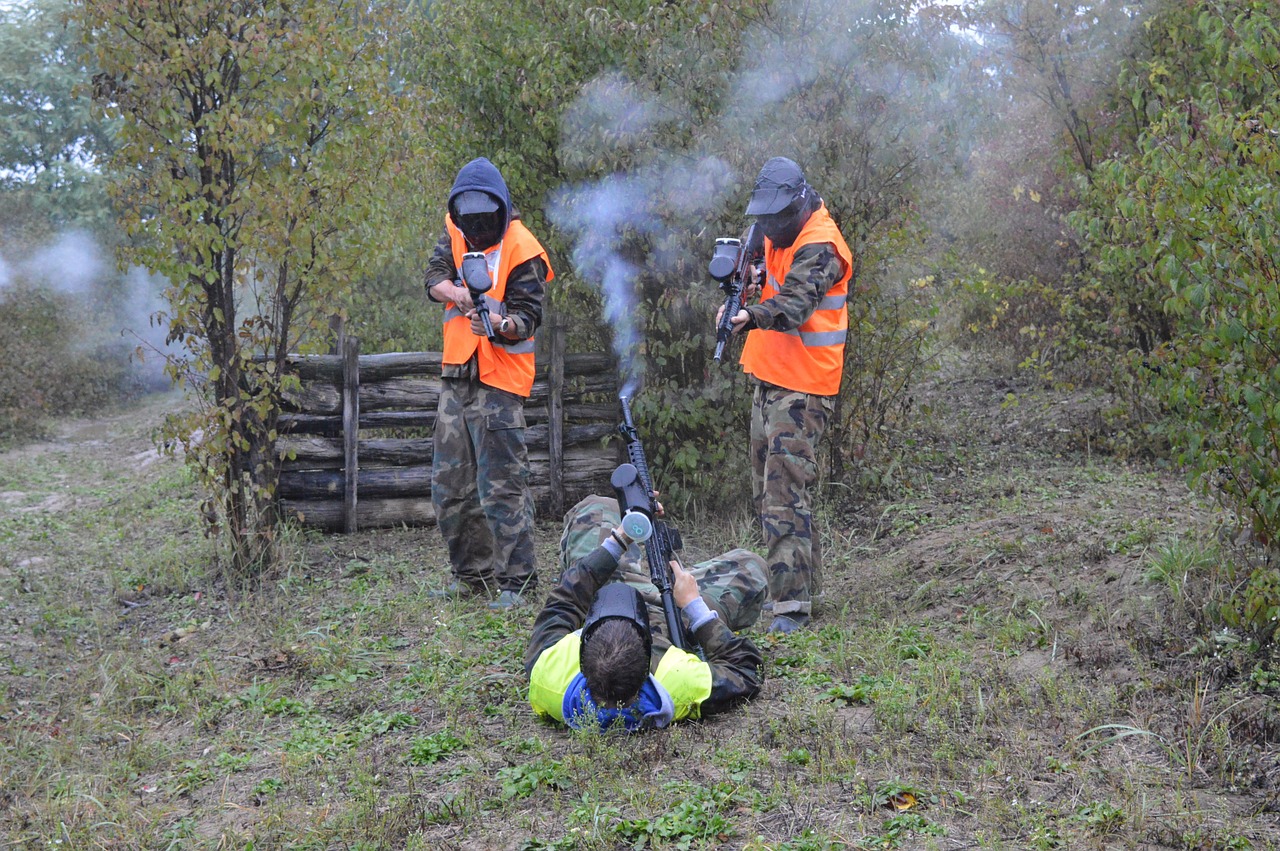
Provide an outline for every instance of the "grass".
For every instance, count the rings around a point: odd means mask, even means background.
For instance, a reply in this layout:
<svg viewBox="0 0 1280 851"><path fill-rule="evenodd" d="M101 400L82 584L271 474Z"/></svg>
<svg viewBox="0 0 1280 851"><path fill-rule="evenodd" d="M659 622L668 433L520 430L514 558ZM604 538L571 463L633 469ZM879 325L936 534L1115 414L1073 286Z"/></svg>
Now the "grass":
<svg viewBox="0 0 1280 851"><path fill-rule="evenodd" d="M292 530L279 572L233 600L212 579L217 551L195 521L198 499L189 476L174 461L135 464L157 411L145 409L90 430L105 446L76 440L0 454L0 477L9 496L0 511L0 847L259 849L636 848L867 849L1276 848L1280 827L1276 814L1274 660L1184 652L1205 636L1182 613L1215 563L1190 548L1211 521L1165 473L1030 449L984 463L981 446L964 449L971 473L933 479L927 492L899 494L884 505L825 502L818 517L827 541L825 594L812 630L781 638L755 634L766 656L766 686L757 701L728 715L633 738L561 730L533 719L525 702L522 654L534 610L495 614L479 606L430 600L424 592L443 581L444 554L435 529L383 530L336 537ZM703 553L753 540L749 522L701 517L684 534ZM537 533L543 573L551 570L559 528L546 522Z"/></svg>

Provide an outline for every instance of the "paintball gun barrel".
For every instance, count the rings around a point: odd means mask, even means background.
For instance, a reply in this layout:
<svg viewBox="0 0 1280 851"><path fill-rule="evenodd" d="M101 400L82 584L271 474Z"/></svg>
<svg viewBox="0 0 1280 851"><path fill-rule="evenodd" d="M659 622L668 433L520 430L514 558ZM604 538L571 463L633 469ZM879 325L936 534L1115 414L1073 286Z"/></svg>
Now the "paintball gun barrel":
<svg viewBox="0 0 1280 851"><path fill-rule="evenodd" d="M726 297L717 330L714 360L718 362L722 360L723 352L733 332L732 320L742 307L742 297L747 281L750 265L759 261L763 251L763 240L757 226L754 222L748 229L743 239L729 238L717 238L713 254L707 271L719 284Z"/></svg>
<svg viewBox="0 0 1280 851"><path fill-rule="evenodd" d="M469 252L464 254L461 270L462 282L469 290L478 316L481 320L486 338L492 342L496 340L488 306L484 296L492 287L486 256L483 252Z"/></svg>
<svg viewBox="0 0 1280 851"><path fill-rule="evenodd" d="M628 396L619 396L623 420L618 429L624 440L629 461L616 469L611 479L623 517L622 526L628 537L644 543L647 562L651 579L661 598L667 632L672 644L680 649L689 650L689 644L673 594L673 581L669 564L682 545L679 532L657 516L658 509L643 447L633 422Z"/></svg>

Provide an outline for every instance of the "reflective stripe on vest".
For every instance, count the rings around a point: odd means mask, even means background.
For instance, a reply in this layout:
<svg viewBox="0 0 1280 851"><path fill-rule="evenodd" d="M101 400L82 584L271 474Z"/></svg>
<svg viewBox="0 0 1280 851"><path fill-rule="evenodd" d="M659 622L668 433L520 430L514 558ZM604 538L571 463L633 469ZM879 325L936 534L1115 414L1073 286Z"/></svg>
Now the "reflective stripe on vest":
<svg viewBox="0 0 1280 851"><path fill-rule="evenodd" d="M838 394L843 370L844 348L848 331L847 294L853 266L851 252L824 205L813 213L792 246L786 249L774 249L771 243L766 243L766 279L762 291L762 302L777 295L791 268L796 251L807 244L830 243L843 263L843 275L829 288L811 315L795 330L752 329L748 334L740 361L744 371L765 382L790 390L818 395Z"/></svg>
<svg viewBox="0 0 1280 851"><path fill-rule="evenodd" d="M469 319L455 305L449 304L444 313L444 341L443 364L465 364L473 355L477 355L479 378L484 384L525 397L530 394L535 370L534 355L536 347L533 336L508 346L493 344L488 340L471 332ZM514 268L534 258L541 258L547 267L546 282L550 282L554 277L547 255L538 241L518 219L510 224L501 242L486 252L490 259L497 253L496 272L491 261L493 286L483 297L494 318L504 316L502 305L509 276ZM446 229L450 236L455 269L461 269L463 255L467 252L465 239L446 214Z"/></svg>

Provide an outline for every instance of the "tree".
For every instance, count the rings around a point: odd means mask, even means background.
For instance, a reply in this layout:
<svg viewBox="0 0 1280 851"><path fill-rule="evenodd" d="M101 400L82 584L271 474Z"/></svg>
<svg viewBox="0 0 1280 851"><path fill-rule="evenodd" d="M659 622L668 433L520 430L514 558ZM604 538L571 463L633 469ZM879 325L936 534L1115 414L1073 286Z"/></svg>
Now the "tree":
<svg viewBox="0 0 1280 851"><path fill-rule="evenodd" d="M91 77L92 69L75 20L67 20L68 0L36 0L0 9L0 223L0 236L9 242L38 243L64 227L84 227L104 236L111 226L109 205L98 161L112 152L113 121L92 115L91 101L77 89Z"/></svg>
<svg viewBox="0 0 1280 851"><path fill-rule="evenodd" d="M174 376L193 387L202 406L192 416L170 422L167 435L185 447L189 461L211 493L205 514L218 519L228 539L233 575L244 576L271 565L277 520L273 499L279 469L275 445L287 354L320 346L329 312L349 281L360 245L361 224L380 216L375 188L391 155L386 142L401 115L391 94L385 52L390 28L384 7L367 3L258 0L76 0L100 67L94 92L105 113L122 119L120 142L110 161L114 192L133 240L121 256L167 276L170 336L185 343L191 357L169 363Z"/></svg>

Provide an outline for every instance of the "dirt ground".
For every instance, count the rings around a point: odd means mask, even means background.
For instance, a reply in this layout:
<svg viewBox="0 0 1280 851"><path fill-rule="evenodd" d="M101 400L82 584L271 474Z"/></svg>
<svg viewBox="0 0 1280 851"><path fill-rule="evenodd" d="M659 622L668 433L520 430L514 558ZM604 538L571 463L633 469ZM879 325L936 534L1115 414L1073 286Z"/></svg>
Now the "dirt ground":
<svg viewBox="0 0 1280 851"><path fill-rule="evenodd" d="M1096 454L1098 401L1055 395L1028 380L961 359L920 388L922 411L888 497L870 498L829 486L820 515L828 566L812 632L794 641L760 638L769 658L764 692L733 720L692 725L678 736L628 746L627 757L666 778L714 789L731 781L753 791L732 832L689 844L648 834L653 847L751 847L1280 848L1280 715L1274 691L1250 672L1275 670L1274 656L1248 655L1198 632L1193 611L1148 576L1152 561L1177 542L1233 542L1238 530L1166 464ZM121 691L185 666L190 688L200 688L199 666L224 694L262 682L297 683L360 669L332 661L365 639L354 631L307 652L301 639L353 603L353 583L379 613L383 643L369 665L387 671L416 671L414 654L439 645L439 658L464 657L455 635L420 609L394 614L392 604L444 579L444 555L434 528L369 531L351 537L304 535L277 586L303 582L327 595L309 598L290 639L281 619L257 624L183 559L205 550L198 527L173 524L190 499L189 483L156 493L141 507L129 500L131 485L176 462L156 454L150 431L172 399L155 399L138 410L60 426L58 440L9 450L0 460L0 663L1 766L0 847L43 847L67 813L48 789L58 777L75 779L73 735L112 738L109 709ZM257 837L257 847L292 847L264 825L260 788L271 771L259 763L218 783L174 782L205 767L195 741L229 731L235 705L212 713L169 696L172 714L148 710L118 735L142 735L167 755L119 780L129 786L141 814L111 847L165 847L155 820L194 825L174 847L230 847L227 838ZM518 810L496 820L450 812L495 790L492 772L392 769L401 740L386 736L361 747L361 764L380 766L379 795L399 802L368 847L628 847L639 840L615 832L582 837L575 794L543 785L537 813ZM476 740L539 742L540 758L571 766L581 748L524 718L510 664L490 661L464 669L474 699L510 709L497 715L402 699L425 731L444 718L472 724ZM332 715L356 718L399 699L389 674L314 698ZM895 814L882 795L890 778L908 778L935 833L893 833ZM330 765L273 812L286 827L326 798L324 781L354 787ZM504 622L476 615L474 640L511 651L533 615L528 611ZM169 573L135 578L120 556L138 546L171 553ZM502 776L522 760L496 743L472 759ZM541 564L552 565L560 525L547 520L538 526ZM315 847L358 847L362 828L337 826ZM158 510L155 541L116 513ZM712 549L739 530L689 535L695 548ZM390 565L386 585L368 582L369 565ZM579 836L574 842L531 844L530 836ZM147 656L134 673L120 658L134 651ZM796 790L784 807L769 790ZM847 696L861 683L876 699ZM799 707L821 721L801 723ZM1249 556L1225 547L1222 558Z"/></svg>

